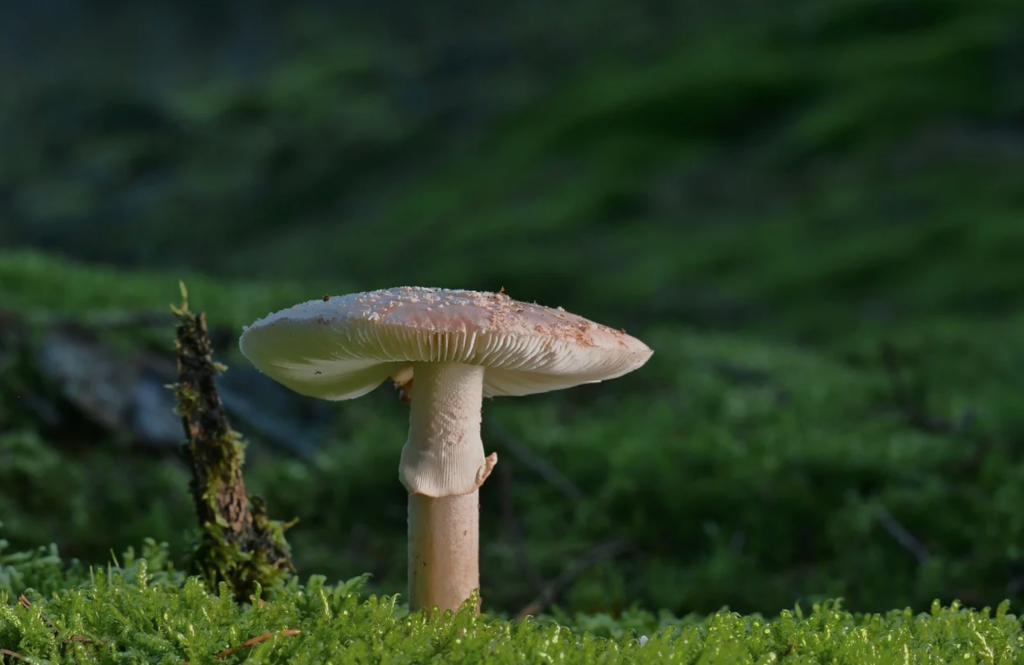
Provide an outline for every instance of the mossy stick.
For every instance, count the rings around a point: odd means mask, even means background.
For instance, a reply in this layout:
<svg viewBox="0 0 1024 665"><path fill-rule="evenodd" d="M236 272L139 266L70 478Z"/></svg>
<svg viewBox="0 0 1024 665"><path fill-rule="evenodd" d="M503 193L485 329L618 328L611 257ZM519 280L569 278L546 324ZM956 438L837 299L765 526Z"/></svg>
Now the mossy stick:
<svg viewBox="0 0 1024 665"><path fill-rule="evenodd" d="M294 570L288 545L284 537L284 526L268 518L262 500L247 495L242 472L245 445L239 434L232 430L223 404L216 389L215 376L226 368L212 359L212 348L207 329L205 313L194 314L188 309L186 289L182 283L182 307L172 309L178 321L176 332L176 352L178 383L173 388L186 436L186 453L192 472L191 488L201 532L192 560L192 568L212 587L225 581L240 600L249 597L257 586L271 587Z"/></svg>

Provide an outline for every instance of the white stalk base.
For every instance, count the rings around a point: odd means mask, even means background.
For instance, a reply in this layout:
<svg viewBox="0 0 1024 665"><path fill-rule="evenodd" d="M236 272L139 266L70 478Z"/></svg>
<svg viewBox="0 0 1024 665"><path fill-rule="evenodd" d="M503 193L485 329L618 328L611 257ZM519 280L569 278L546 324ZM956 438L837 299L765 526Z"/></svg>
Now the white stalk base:
<svg viewBox="0 0 1024 665"><path fill-rule="evenodd" d="M457 610L479 586L479 492L475 490L468 494L438 498L433 498L418 494L410 494L408 505L408 566L410 611L439 607L440 611ZM480 612L479 600L475 611Z"/></svg>

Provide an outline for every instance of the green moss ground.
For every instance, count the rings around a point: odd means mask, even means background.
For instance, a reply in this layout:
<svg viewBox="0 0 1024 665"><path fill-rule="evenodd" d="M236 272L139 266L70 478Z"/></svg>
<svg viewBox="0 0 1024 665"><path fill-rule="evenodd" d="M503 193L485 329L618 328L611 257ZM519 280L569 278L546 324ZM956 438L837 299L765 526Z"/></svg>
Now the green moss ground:
<svg viewBox="0 0 1024 665"><path fill-rule="evenodd" d="M703 663L834 663L839 665L972 662L1018 663L1024 651L1021 619L1008 612L1008 603L977 611L933 604L929 612L893 611L882 614L851 614L836 603L815 604L810 611L784 610L777 617L743 616L724 609L707 617L677 617L631 609L615 620L607 615L514 621L462 612L441 617L408 617L394 597L361 596L364 577L329 585L320 575L273 591L268 602L238 605L225 585L215 594L195 579L185 580L168 565L165 551L148 545L141 560L130 551L120 566L65 573L51 554L0 556L0 647L6 657L17 662L188 663L236 662L263 663L427 663ZM9 593L11 578L52 589L52 596L33 590L16 600Z"/></svg>

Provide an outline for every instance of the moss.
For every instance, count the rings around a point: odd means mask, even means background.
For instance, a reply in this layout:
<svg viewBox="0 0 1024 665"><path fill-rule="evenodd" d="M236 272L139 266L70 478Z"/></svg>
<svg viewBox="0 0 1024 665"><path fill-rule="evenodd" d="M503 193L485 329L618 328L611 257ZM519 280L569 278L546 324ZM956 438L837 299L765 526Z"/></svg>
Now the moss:
<svg viewBox="0 0 1024 665"><path fill-rule="evenodd" d="M248 495L242 473L244 442L239 434L232 429L214 383L215 375L227 368L214 362L204 313L194 314L189 310L185 285L181 283L183 305L172 309L178 320L176 344L178 383L173 386L177 407L187 438L186 451L192 471L191 490L200 527L200 537L190 564L211 587L223 582L238 599L247 598L261 586L273 587L295 572L282 524L269 520L263 500Z"/></svg>
<svg viewBox="0 0 1024 665"><path fill-rule="evenodd" d="M283 306L318 297L325 292L342 292L346 287L344 282L317 280L300 283L293 280L215 280L191 270L131 270L132 279L125 279L125 271L112 267L85 263L37 251L0 249L0 311L15 312L33 322L44 324L56 317L71 317L84 323L96 322L96 318L119 314L136 315L140 313L167 312L160 304L169 290L182 279L193 286L192 306L198 310L211 312L212 326L238 331L256 318ZM160 346L166 348L166 341L161 341Z"/></svg>
<svg viewBox="0 0 1024 665"><path fill-rule="evenodd" d="M469 604L460 612L439 617L407 616L394 598L362 595L363 575L335 585L316 575L303 584L293 581L266 602L257 595L253 603L237 604L225 583L215 590L194 577L185 580L162 569L158 550L154 561L131 556L119 567L94 570L77 584L46 594L30 588L17 597L0 585L0 648L11 660L61 662L232 662L352 663L384 660L395 663L445 662L488 663L552 662L575 663L711 663L827 662L841 664L882 663L1014 662L1022 656L1021 619L1009 612L1008 604L978 611L934 603L929 612L894 611L883 614L852 614L835 601L815 604L807 614L798 607L768 619L723 610L706 617L677 617L631 609L620 618L580 615L511 622L488 616L475 617ZM0 575L38 564L0 560Z"/></svg>

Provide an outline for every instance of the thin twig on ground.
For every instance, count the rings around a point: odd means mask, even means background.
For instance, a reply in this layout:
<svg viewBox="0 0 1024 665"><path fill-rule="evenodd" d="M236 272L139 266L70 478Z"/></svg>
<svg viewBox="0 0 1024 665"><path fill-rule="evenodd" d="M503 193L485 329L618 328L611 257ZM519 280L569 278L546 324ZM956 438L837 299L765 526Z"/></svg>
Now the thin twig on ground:
<svg viewBox="0 0 1024 665"><path fill-rule="evenodd" d="M524 526L515 508L513 491L514 483L513 479L514 475L513 467L508 464L497 466L500 483L502 512L517 567L525 577L527 582L530 586L530 593L535 594L539 593L545 584L543 578L530 558L525 545L526 541Z"/></svg>
<svg viewBox="0 0 1024 665"><path fill-rule="evenodd" d="M981 432L973 426L977 414L972 410L968 410L957 420L942 419L928 410L927 387L922 383L912 386L906 381L903 371L903 363L896 350L891 344L885 343L880 350L880 356L889 378L893 399L902 419L912 427L924 433L958 437L973 446L969 456L957 463L955 467L958 472L969 474L976 472L985 456L995 448L1002 445L1000 441Z"/></svg>
<svg viewBox="0 0 1024 665"><path fill-rule="evenodd" d="M215 657L219 659L223 658L240 649L247 648L268 640L274 637L275 635L284 637L297 635L301 633L301 630L295 629L287 629L276 633L266 633L249 639L235 647L230 647L218 653Z"/></svg>
<svg viewBox="0 0 1024 665"><path fill-rule="evenodd" d="M892 515L884 505L878 504L875 513L875 517L882 527L900 545L914 556L919 563L925 563L930 557L930 553L924 544L919 540Z"/></svg>
<svg viewBox="0 0 1024 665"><path fill-rule="evenodd" d="M516 459L534 471L549 484L573 502L579 502L585 499L585 494L551 464L533 452L522 442L492 418L484 418L483 425L486 436L497 442Z"/></svg>
<svg viewBox="0 0 1024 665"><path fill-rule="evenodd" d="M912 426L927 433L951 435L958 434L959 429L955 423L937 417L927 410L927 390L923 384L912 385L906 380L901 360L895 348L890 344L883 344L880 350L880 357L889 379L893 397L902 417Z"/></svg>
<svg viewBox="0 0 1024 665"><path fill-rule="evenodd" d="M631 545L628 541L619 539L610 541L600 544L585 552L564 569L559 575L542 589L541 593L528 604L518 613L517 618L522 619L528 616L534 616L546 610L554 600L582 574L592 567L604 560L616 557L631 549Z"/></svg>

